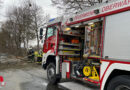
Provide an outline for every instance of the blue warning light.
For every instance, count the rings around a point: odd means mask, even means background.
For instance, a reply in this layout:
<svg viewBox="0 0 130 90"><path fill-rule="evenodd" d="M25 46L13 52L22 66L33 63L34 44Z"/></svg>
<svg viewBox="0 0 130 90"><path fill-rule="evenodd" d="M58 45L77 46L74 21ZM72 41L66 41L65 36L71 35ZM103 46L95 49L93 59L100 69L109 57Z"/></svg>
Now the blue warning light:
<svg viewBox="0 0 130 90"><path fill-rule="evenodd" d="M51 22L55 20L55 18L51 19L48 21Z"/></svg>

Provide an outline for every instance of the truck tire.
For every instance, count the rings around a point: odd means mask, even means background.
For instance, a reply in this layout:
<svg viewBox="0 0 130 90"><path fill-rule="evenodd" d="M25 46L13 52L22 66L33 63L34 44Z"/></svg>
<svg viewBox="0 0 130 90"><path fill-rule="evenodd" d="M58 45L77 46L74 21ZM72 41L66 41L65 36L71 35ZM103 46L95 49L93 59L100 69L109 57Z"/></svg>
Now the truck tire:
<svg viewBox="0 0 130 90"><path fill-rule="evenodd" d="M130 76L126 75L120 75L122 76L118 76L114 78L110 81L108 85L107 90L130 90Z"/></svg>
<svg viewBox="0 0 130 90"><path fill-rule="evenodd" d="M54 63L50 63L47 67L47 77L49 81L50 84L56 84L61 80L59 79L61 78L57 77L56 72L56 68Z"/></svg>

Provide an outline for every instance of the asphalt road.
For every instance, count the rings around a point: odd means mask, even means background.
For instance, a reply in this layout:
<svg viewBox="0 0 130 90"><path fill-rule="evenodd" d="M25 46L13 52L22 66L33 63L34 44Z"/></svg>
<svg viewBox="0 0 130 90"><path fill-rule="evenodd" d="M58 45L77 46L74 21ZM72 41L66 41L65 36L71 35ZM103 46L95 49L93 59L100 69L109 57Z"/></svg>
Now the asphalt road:
<svg viewBox="0 0 130 90"><path fill-rule="evenodd" d="M56 85L52 85L48 83L46 76L46 71L45 71L39 67L40 68L36 68L36 67L34 68L28 68L24 69L26 68L20 69L12 69L1 71L0 72L0 76L1 74L4 78L6 83L6 86L1 88L0 89L1 90L99 90L99 88L91 85L89 84L83 83L79 81L66 81L62 80L61 83L60 83Z"/></svg>

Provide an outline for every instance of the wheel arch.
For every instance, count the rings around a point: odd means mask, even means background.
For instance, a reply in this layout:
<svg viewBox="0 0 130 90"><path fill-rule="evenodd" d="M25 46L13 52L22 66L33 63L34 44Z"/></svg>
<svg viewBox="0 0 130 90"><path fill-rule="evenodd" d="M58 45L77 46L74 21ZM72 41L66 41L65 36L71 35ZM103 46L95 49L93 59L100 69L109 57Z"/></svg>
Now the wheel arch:
<svg viewBox="0 0 130 90"><path fill-rule="evenodd" d="M56 59L55 61L56 57L55 59L56 56L52 55L49 55L46 60L46 64L44 64L43 68L46 69L48 68L46 67L50 64L48 63L52 63L56 64Z"/></svg>
<svg viewBox="0 0 130 90"><path fill-rule="evenodd" d="M112 71L105 84L104 90L107 90L107 87L109 83L114 77L122 75L130 75L130 71L122 70L116 69Z"/></svg>

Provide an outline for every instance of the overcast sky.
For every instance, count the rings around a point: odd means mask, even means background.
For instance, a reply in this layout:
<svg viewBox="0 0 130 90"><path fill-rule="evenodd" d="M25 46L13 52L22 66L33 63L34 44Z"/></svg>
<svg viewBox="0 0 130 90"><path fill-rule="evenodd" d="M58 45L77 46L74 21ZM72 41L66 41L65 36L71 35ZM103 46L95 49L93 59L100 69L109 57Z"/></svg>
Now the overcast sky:
<svg viewBox="0 0 130 90"><path fill-rule="evenodd" d="M57 12L56 8L51 5L51 0L33 0L39 5L40 5L47 14L50 14L51 18L57 17ZM9 9L7 8L13 5L16 5L17 6L21 4L19 3L23 0L2 0L3 2L2 7L0 11L1 11L0 14L1 14L0 18L0 22L1 21L5 20L6 16L5 18L6 14L5 16L7 10Z"/></svg>

